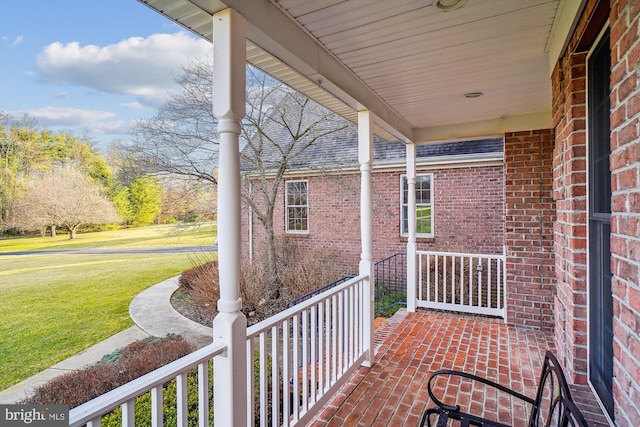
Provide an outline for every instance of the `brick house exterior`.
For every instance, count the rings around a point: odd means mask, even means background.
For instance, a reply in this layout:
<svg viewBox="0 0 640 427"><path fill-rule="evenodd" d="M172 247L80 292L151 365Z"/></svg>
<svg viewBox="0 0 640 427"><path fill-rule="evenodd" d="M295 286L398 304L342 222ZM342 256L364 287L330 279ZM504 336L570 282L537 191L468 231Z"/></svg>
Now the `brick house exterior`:
<svg viewBox="0 0 640 427"><path fill-rule="evenodd" d="M501 139L468 141L422 146L417 154L418 174L433 174L433 237L417 239L419 249L457 252L499 254L503 253L504 237L504 170ZM319 149L342 153L339 159L334 159L340 168L314 165L318 158L315 153L308 153L297 168L293 167L280 185L274 216L275 236L285 236L300 252L316 248L327 248L334 252L345 272L357 272L360 255L359 205L360 183L359 167L354 163L357 140L348 134L320 142ZM407 238L400 234L400 220L401 176L406 172L404 144L376 141L372 179L374 212L373 259L377 261L397 253L406 252ZM285 214L285 183L298 180L306 180L308 191L308 233L287 233ZM243 211L243 248L245 255L251 238L255 246L263 237L261 223L254 217L249 228L249 211L246 207Z"/></svg>

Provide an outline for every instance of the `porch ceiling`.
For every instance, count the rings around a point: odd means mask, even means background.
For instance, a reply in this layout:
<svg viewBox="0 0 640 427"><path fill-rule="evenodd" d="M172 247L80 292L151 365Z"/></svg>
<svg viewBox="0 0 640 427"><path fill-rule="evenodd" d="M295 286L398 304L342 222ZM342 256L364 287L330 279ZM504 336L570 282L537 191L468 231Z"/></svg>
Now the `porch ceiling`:
<svg viewBox="0 0 640 427"><path fill-rule="evenodd" d="M502 134L506 131L552 127L550 71L582 1L575 0L467 0L460 9L443 12L431 0L138 0L208 40L212 39L212 14L229 7L235 9L247 19L247 61L355 122L357 109L370 109L374 114L378 134L383 137L422 142ZM468 99L464 94L481 92L484 96Z"/></svg>

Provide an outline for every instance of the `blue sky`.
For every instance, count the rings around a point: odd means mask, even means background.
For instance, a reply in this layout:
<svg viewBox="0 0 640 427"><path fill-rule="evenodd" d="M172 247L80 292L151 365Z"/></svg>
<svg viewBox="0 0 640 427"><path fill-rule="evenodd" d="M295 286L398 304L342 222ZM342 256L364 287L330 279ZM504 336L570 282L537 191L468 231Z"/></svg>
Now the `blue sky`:
<svg viewBox="0 0 640 427"><path fill-rule="evenodd" d="M18 119L26 114L37 121L38 127L54 130L70 130L77 136L88 136L104 149L113 140L128 141L131 122L151 117L167 93L175 89L174 79L180 72L180 66L191 58L197 58L211 53L211 44L196 37L136 0L23 0L3 2L0 18L0 111Z"/></svg>

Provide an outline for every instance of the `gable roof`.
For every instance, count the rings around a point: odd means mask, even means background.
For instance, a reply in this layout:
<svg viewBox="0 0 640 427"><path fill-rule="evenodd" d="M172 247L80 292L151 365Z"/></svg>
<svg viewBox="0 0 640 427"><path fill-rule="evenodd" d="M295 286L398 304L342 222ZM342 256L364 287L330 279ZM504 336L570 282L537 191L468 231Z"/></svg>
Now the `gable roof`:
<svg viewBox="0 0 640 427"><path fill-rule="evenodd" d="M289 161L288 168L289 173L304 171L336 171L359 168L358 157L358 138L356 126L350 126L345 129L319 139L294 158ZM474 140L452 141L421 145L416 145L416 161L427 160L431 163L446 162L445 157L460 159L464 157L471 158L487 155L501 156L503 149L503 138L484 138ZM374 165L404 165L406 156L406 145L400 141L388 142L378 137L374 137ZM265 164L275 164L279 158L279 152L276 146L272 145L264 147L262 158ZM241 161L241 170L246 173L251 173L253 166L245 161Z"/></svg>

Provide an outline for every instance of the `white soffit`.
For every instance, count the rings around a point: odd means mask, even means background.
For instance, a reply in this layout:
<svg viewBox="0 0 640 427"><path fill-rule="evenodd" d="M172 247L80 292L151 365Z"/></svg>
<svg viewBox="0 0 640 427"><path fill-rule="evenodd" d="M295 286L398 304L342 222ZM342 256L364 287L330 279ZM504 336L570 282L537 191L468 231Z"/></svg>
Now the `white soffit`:
<svg viewBox="0 0 640 427"><path fill-rule="evenodd" d="M516 125L551 127L551 83L549 75L549 49L552 30L556 32L560 0L470 0L460 9L443 12L432 6L432 0L139 0L202 36L211 40L211 15L229 5L247 18L248 30L247 58L250 62L351 120L355 118L355 110L366 108L374 112L374 122L401 139L427 143L448 134L463 137L492 135L508 129L522 131ZM471 100L463 96L470 92L481 92L483 96Z"/></svg>

